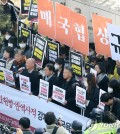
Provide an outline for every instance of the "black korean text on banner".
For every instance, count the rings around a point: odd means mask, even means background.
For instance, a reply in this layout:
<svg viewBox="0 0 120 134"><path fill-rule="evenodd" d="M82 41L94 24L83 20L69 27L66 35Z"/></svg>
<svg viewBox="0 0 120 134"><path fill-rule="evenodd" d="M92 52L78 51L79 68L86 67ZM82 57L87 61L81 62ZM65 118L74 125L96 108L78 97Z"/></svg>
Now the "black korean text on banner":
<svg viewBox="0 0 120 134"><path fill-rule="evenodd" d="M47 42L47 57L50 62L55 62L55 61L59 56L59 44L54 42L48 41Z"/></svg>
<svg viewBox="0 0 120 134"><path fill-rule="evenodd" d="M30 0L21 0L21 14L26 14L27 15L29 10L30 4Z"/></svg>
<svg viewBox="0 0 120 134"><path fill-rule="evenodd" d="M27 45L31 46L31 31L25 28L21 27L21 36L26 38L26 40L27 42L26 41Z"/></svg>
<svg viewBox="0 0 120 134"><path fill-rule="evenodd" d="M46 44L47 44L45 39L43 39L38 35L36 35L36 39L34 48L33 52L33 56L32 57L36 60L36 64L40 67L42 68L43 60L44 60L44 56L46 48Z"/></svg>
<svg viewBox="0 0 120 134"><path fill-rule="evenodd" d="M22 36L21 35L21 27L26 28L27 28L27 25L19 20L18 21L18 37Z"/></svg>
<svg viewBox="0 0 120 134"><path fill-rule="evenodd" d="M37 0L31 0L30 8L28 16L28 20L33 21L37 21L38 19L38 9Z"/></svg>
<svg viewBox="0 0 120 134"><path fill-rule="evenodd" d="M82 71L83 63L83 59L82 55L79 54L71 51L70 54L70 63L73 69L73 73L74 72L76 76L81 77L82 77Z"/></svg>
<svg viewBox="0 0 120 134"><path fill-rule="evenodd" d="M107 24L108 32L110 43L110 47L111 55L112 59L118 61L116 60L120 61L120 27L118 26L116 26L112 24Z"/></svg>
<svg viewBox="0 0 120 134"><path fill-rule="evenodd" d="M2 60L0 60L0 82L4 82L4 74L3 70L6 66L6 61Z"/></svg>

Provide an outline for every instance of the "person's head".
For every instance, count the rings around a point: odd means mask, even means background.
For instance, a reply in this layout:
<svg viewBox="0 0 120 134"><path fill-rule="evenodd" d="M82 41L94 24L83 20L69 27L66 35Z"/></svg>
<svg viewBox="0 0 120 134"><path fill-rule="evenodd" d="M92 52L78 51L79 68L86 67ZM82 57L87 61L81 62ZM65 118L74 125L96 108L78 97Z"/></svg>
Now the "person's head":
<svg viewBox="0 0 120 134"><path fill-rule="evenodd" d="M102 117L103 111L101 109L97 108L93 108L91 113L90 114L91 119L96 122L97 120L97 124L98 123L102 122Z"/></svg>
<svg viewBox="0 0 120 134"><path fill-rule="evenodd" d="M44 72L45 70L45 75L49 77L50 76L54 74L55 69L53 64L49 63L45 66Z"/></svg>
<svg viewBox="0 0 120 134"><path fill-rule="evenodd" d="M22 131L23 130L29 129L30 125L30 119L26 117L22 117L19 121L19 125Z"/></svg>
<svg viewBox="0 0 120 134"><path fill-rule="evenodd" d="M95 69L97 72L97 74L104 73L106 72L105 65L104 63L100 62L95 65Z"/></svg>
<svg viewBox="0 0 120 134"><path fill-rule="evenodd" d="M71 79L73 75L73 68L70 66L65 66L63 72L63 78L66 80Z"/></svg>
<svg viewBox="0 0 120 134"><path fill-rule="evenodd" d="M73 120L71 132L73 134L82 134L82 123L76 120L74 122Z"/></svg>
<svg viewBox="0 0 120 134"><path fill-rule="evenodd" d="M14 56L14 49L13 48L8 46L9 47L6 47L3 54L3 58L7 59L15 57Z"/></svg>
<svg viewBox="0 0 120 134"><path fill-rule="evenodd" d="M103 113L102 122L105 123L115 123L117 121L117 117L114 115L109 111L104 111Z"/></svg>
<svg viewBox="0 0 120 134"><path fill-rule="evenodd" d="M103 94L102 94L100 99L102 103L103 102L106 106L107 105L109 106L113 104L113 96L109 93L105 93Z"/></svg>
<svg viewBox="0 0 120 134"><path fill-rule="evenodd" d="M47 112L45 115L44 119L46 124L49 125L55 124L56 120L56 117L54 113L52 112Z"/></svg>
<svg viewBox="0 0 120 134"><path fill-rule="evenodd" d="M108 92L110 93L115 92L119 90L120 90L120 86L119 82L115 79L113 79L109 81L108 86Z"/></svg>
<svg viewBox="0 0 120 134"><path fill-rule="evenodd" d="M117 132L116 134L120 134L120 127L119 129L118 127Z"/></svg>
<svg viewBox="0 0 120 134"><path fill-rule="evenodd" d="M54 67L55 67L55 70L58 70L63 68L64 66L64 59L63 58L60 58L56 59Z"/></svg>
<svg viewBox="0 0 120 134"><path fill-rule="evenodd" d="M37 128L36 127L35 132L34 134L44 134L45 130L46 129L41 128Z"/></svg>
<svg viewBox="0 0 120 134"><path fill-rule="evenodd" d="M30 71L30 70L34 70L35 66L35 59L34 58L30 58L26 60L26 69Z"/></svg>
<svg viewBox="0 0 120 134"><path fill-rule="evenodd" d="M20 37L19 40L19 45L20 49L25 49L27 44L27 39L24 37Z"/></svg>
<svg viewBox="0 0 120 134"><path fill-rule="evenodd" d="M17 62L21 62L23 60L24 56L22 52L21 51L17 51L15 54L15 61Z"/></svg>

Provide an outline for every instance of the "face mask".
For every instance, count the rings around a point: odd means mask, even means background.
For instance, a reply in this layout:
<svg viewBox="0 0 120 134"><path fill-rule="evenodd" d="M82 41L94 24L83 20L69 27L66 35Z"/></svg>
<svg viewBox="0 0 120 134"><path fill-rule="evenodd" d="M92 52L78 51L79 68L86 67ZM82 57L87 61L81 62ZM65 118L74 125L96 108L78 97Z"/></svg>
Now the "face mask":
<svg viewBox="0 0 120 134"><path fill-rule="evenodd" d="M92 52L89 52L89 56L92 56L94 53L94 51L90 51Z"/></svg>
<svg viewBox="0 0 120 134"><path fill-rule="evenodd" d="M26 46L26 44L25 43L21 43L19 44L20 48L25 48Z"/></svg>
<svg viewBox="0 0 120 134"><path fill-rule="evenodd" d="M10 40L8 39L12 36L8 35L5 35L5 39L8 40Z"/></svg>
<svg viewBox="0 0 120 134"><path fill-rule="evenodd" d="M88 87L88 85L87 81L84 81L84 86L87 87Z"/></svg>
<svg viewBox="0 0 120 134"><path fill-rule="evenodd" d="M113 92L113 88L109 87L108 88L108 92L111 93Z"/></svg>
<svg viewBox="0 0 120 134"><path fill-rule="evenodd" d="M9 47L13 47L13 44L12 43L8 43L8 44Z"/></svg>
<svg viewBox="0 0 120 134"><path fill-rule="evenodd" d="M54 66L56 71L57 70L59 69L59 65L55 64Z"/></svg>

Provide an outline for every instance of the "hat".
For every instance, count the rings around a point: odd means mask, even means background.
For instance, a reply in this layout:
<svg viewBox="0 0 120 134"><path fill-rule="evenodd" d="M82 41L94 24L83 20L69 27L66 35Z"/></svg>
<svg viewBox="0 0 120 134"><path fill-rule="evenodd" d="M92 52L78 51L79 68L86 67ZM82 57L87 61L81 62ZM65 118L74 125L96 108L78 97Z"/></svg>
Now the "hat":
<svg viewBox="0 0 120 134"><path fill-rule="evenodd" d="M78 131L82 130L82 126L81 122L80 122L76 120L74 121L73 121L72 125L72 129L76 130L74 131Z"/></svg>
<svg viewBox="0 0 120 134"><path fill-rule="evenodd" d="M36 128L35 133L33 134L42 134L46 131L42 128Z"/></svg>

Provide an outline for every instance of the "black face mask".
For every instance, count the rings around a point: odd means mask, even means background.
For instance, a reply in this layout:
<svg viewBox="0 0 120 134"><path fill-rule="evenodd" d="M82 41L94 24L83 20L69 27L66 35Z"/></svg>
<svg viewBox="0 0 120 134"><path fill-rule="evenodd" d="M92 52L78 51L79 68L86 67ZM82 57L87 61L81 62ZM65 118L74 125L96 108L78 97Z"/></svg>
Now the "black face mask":
<svg viewBox="0 0 120 134"><path fill-rule="evenodd" d="M71 134L82 134L82 131L71 131Z"/></svg>

